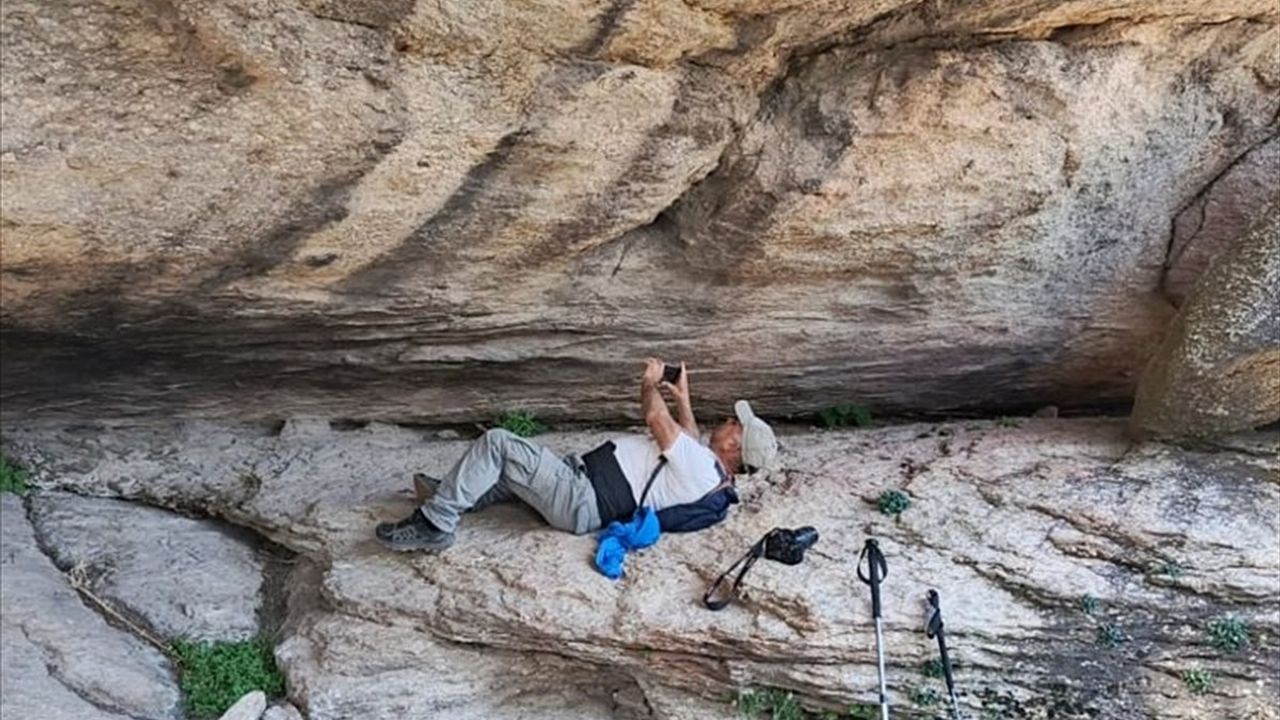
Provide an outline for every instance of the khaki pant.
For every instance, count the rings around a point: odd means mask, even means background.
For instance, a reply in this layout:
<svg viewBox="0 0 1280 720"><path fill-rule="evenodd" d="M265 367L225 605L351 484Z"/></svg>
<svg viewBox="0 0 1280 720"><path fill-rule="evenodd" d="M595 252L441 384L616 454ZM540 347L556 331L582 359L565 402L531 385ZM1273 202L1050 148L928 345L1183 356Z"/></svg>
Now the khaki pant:
<svg viewBox="0 0 1280 720"><path fill-rule="evenodd" d="M594 489L576 457L560 458L549 450L505 430L492 429L476 440L440 483L433 496L422 508L424 515L441 530L451 532L455 530L460 516L484 497L486 503L517 499L531 506L553 527L577 534L599 530L600 522Z"/></svg>

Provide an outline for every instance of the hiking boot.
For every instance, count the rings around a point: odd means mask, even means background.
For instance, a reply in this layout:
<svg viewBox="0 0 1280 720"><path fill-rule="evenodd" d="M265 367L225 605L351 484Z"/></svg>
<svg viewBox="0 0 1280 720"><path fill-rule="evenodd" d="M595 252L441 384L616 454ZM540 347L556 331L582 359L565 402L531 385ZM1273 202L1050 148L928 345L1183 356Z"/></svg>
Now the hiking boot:
<svg viewBox="0 0 1280 720"><path fill-rule="evenodd" d="M427 519L419 509L415 509L411 515L395 523L383 523L376 526L375 534L382 543L391 549L397 551L425 550L439 552L451 546L454 541L454 533L442 531Z"/></svg>

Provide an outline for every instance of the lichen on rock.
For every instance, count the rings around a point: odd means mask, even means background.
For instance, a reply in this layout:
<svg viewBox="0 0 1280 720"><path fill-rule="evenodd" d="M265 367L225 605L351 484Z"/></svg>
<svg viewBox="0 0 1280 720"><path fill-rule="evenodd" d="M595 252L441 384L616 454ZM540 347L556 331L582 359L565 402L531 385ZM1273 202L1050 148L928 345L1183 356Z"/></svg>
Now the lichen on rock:
<svg viewBox="0 0 1280 720"><path fill-rule="evenodd" d="M1243 238L1214 262L1198 282L1142 376L1137 390L1131 425L1136 432L1168 437L1204 439L1280 421L1280 203L1274 203Z"/></svg>

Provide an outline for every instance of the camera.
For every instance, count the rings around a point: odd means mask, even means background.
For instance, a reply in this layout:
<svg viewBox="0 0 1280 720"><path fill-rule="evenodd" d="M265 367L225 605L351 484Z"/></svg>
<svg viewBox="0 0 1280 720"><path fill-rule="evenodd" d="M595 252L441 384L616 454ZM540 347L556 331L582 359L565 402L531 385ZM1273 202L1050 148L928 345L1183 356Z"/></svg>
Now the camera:
<svg viewBox="0 0 1280 720"><path fill-rule="evenodd" d="M796 529L782 528L774 528L759 540L738 560L718 577L706 591L703 597L704 606L713 611L718 611L728 606L736 595L746 573L761 556L788 565L797 565L803 561L804 552L814 545L820 536L813 526L805 526ZM738 573L727 593L721 597L720 590L734 570L739 568Z"/></svg>
<svg viewBox="0 0 1280 720"><path fill-rule="evenodd" d="M682 370L680 365L665 364L662 378L664 382L675 384L679 380Z"/></svg>
<svg viewBox="0 0 1280 720"><path fill-rule="evenodd" d="M764 555L767 559L790 565L796 565L803 561L804 552L814 545L820 537L814 526L805 526L796 529L782 528L776 528L769 532L763 539L764 549Z"/></svg>

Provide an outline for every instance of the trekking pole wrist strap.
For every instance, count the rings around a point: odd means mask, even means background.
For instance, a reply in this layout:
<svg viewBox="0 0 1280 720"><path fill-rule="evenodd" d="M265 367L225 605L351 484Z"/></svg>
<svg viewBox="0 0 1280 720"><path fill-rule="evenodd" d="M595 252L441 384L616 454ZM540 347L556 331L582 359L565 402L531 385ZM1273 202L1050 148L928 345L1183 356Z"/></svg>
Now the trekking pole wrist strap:
<svg viewBox="0 0 1280 720"><path fill-rule="evenodd" d="M887 564L883 554L875 540L868 539L858 560L857 572L858 578L871 587L873 610L873 617L881 618L881 611L880 583L887 577ZM863 561L865 561L867 573L863 572Z"/></svg>

